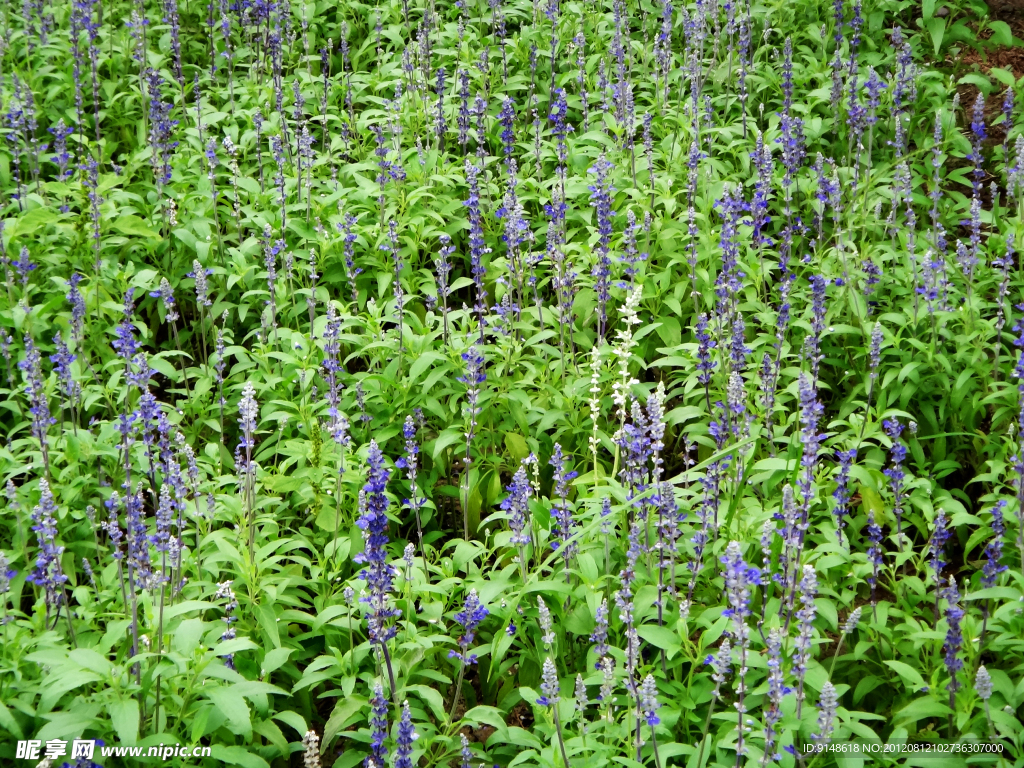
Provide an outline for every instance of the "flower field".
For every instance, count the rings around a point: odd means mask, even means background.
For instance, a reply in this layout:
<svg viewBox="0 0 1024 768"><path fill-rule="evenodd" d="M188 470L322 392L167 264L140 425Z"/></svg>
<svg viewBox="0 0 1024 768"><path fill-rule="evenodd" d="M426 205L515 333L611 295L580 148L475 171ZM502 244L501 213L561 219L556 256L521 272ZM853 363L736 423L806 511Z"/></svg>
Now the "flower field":
<svg viewBox="0 0 1024 768"><path fill-rule="evenodd" d="M383 0L379 3L283 0L30 0L4 6L0 28L0 415L0 764L44 768L181 764L270 768L838 766L1024 765L1024 261L1024 11L966 0L767 0Z"/></svg>

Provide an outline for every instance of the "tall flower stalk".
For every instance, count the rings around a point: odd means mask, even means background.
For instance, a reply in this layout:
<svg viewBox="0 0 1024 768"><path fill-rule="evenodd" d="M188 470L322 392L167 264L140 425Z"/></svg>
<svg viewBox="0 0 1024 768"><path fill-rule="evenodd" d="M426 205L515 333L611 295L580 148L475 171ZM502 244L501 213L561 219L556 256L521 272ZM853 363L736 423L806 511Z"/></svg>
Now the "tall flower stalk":
<svg viewBox="0 0 1024 768"><path fill-rule="evenodd" d="M384 457L375 440L371 440L368 452L368 477L363 489L365 500L365 510L356 523L363 531L365 549L354 558L356 563L366 564L359 576L367 582L369 595L361 600L369 605L368 628L370 642L379 650L388 673L392 698L397 695L396 681L387 643L397 635L397 628L389 622L402 613L391 605L391 596L396 569L388 562L387 545L389 541L387 511L390 504L386 491L391 471L386 467Z"/></svg>

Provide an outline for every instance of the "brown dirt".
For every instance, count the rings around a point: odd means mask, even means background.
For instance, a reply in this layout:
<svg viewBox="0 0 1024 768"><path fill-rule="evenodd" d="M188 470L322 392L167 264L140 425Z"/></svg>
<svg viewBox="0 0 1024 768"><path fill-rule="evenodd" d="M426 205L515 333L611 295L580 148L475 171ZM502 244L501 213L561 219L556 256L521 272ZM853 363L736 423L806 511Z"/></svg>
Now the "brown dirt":
<svg viewBox="0 0 1024 768"><path fill-rule="evenodd" d="M512 709L507 718L507 724L511 726L515 726L527 729L531 726L534 720L531 708L523 702L519 702Z"/></svg>
<svg viewBox="0 0 1024 768"><path fill-rule="evenodd" d="M988 0L988 4L992 17L1005 21L1007 16L1014 17L1024 17L1024 0Z"/></svg>
<svg viewBox="0 0 1024 768"><path fill-rule="evenodd" d="M993 68L1000 68L1012 72L1017 80L1024 75L1024 48L1001 46L985 52L972 49L965 49L959 57L959 63L970 69L976 69L986 74ZM1015 32L1015 36L1024 35L1024 29ZM1020 25L1024 27L1024 19Z"/></svg>

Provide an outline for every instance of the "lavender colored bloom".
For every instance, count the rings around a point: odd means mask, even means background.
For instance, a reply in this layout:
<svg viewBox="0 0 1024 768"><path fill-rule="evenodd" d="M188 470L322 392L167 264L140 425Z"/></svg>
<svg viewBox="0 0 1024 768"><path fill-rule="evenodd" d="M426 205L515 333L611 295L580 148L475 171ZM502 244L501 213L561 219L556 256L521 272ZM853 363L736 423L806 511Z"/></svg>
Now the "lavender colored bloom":
<svg viewBox="0 0 1024 768"><path fill-rule="evenodd" d="M801 458L802 473L799 486L803 500L803 526L807 521L807 514L812 498L814 475L818 460L821 441L824 436L818 432L820 420L824 413L824 408L818 399L815 382L805 374L801 373L799 379L800 415L801 427L801 439L803 443L803 454ZM801 542L804 536L801 530Z"/></svg>
<svg viewBox="0 0 1024 768"><path fill-rule="evenodd" d="M883 420L883 428L892 441L890 452L891 466L885 469L884 473L889 479L894 499L893 506L893 511L896 518L898 535L902 540L902 521L905 472L901 469L907 453L906 447L899 438L904 427L897 419Z"/></svg>
<svg viewBox="0 0 1024 768"><path fill-rule="evenodd" d="M658 708L661 706L657 697L658 692L656 682L653 676L649 674L645 678L641 686L640 709L647 724L653 728L661 722L656 713Z"/></svg>
<svg viewBox="0 0 1024 768"><path fill-rule="evenodd" d="M466 69L460 68L457 73L459 85L459 108L456 120L457 121L458 139L459 144L465 155L471 121L471 113L469 103L469 93L470 83L469 74Z"/></svg>
<svg viewBox="0 0 1024 768"><path fill-rule="evenodd" d="M610 534L612 525L611 513L612 511L611 504L611 500L609 497L605 497L602 501L600 513L601 523L601 532L606 536Z"/></svg>
<svg viewBox="0 0 1024 768"><path fill-rule="evenodd" d="M719 648L718 655L710 654L704 659L704 664L712 667L712 678L715 683L715 688L712 696L717 698L721 692L721 687L731 670L732 663L731 658L731 652L732 650L729 637L725 636Z"/></svg>
<svg viewBox="0 0 1024 768"><path fill-rule="evenodd" d="M554 551L561 549L568 570L570 560L578 548L576 544L570 541L575 529L571 506L568 500L568 486L579 474L574 471L566 472L567 459L562 452L561 446L556 442L549 464L554 468L555 493L558 499L552 503L552 515L557 539L550 544Z"/></svg>
<svg viewBox="0 0 1024 768"><path fill-rule="evenodd" d="M0 550L0 596L10 591L10 582L17 574L16 570L10 568L10 562L4 552ZM4 608L7 603L0 602L0 609ZM6 616L4 620L0 620L0 624L6 623Z"/></svg>
<svg viewBox="0 0 1024 768"><path fill-rule="evenodd" d="M449 658L455 658L464 664L471 665L476 663L476 655L468 652L469 647L473 642L477 628L489 614L489 610L480 603L476 590L472 589L468 594L462 611L455 614L455 621L464 627L464 631L457 641L462 652L449 651Z"/></svg>
<svg viewBox="0 0 1024 768"><path fill-rule="evenodd" d="M84 321L86 314L86 306L84 298L78 288L78 286L83 278L81 274L74 273L68 281L68 292L66 295L66 299L70 305L71 311L71 326L73 335L76 340L81 340L84 326Z"/></svg>
<svg viewBox="0 0 1024 768"><path fill-rule="evenodd" d="M445 339L448 337L448 299L453 290L450 283L450 276L453 266L450 257L454 254L456 247L452 245L450 236L446 233L441 233L439 237L440 245L437 256L434 260L436 271L438 298L441 299Z"/></svg>
<svg viewBox="0 0 1024 768"><path fill-rule="evenodd" d="M595 174L595 183L589 186L591 204L595 210L598 238L596 250L596 261L591 273L595 280L595 287L598 297L598 338L604 340L607 322L607 305L610 298L611 272L610 244L613 231L612 219L614 215L612 208L612 195L614 188L607 177L613 165L602 154L588 172Z"/></svg>
<svg viewBox="0 0 1024 768"><path fill-rule="evenodd" d="M732 637L739 654L739 667L736 678L738 724L737 753L741 755L746 753L747 747L744 743L744 722L746 711L745 695L746 689L747 658L749 650L749 629L747 620L751 613L750 606L752 589L761 583L761 574L759 569L746 563L743 558L739 542L732 541L727 547L725 555L721 559L724 569L726 596L729 606L722 614L732 620Z"/></svg>
<svg viewBox="0 0 1024 768"><path fill-rule="evenodd" d="M150 68L146 73L149 101L149 142L152 155L151 160L155 177L160 188L171 181L170 159L174 150L179 143L173 140L173 133L178 124L178 120L172 120L170 116L174 104L161 101L164 80L155 69Z"/></svg>
<svg viewBox="0 0 1024 768"><path fill-rule="evenodd" d="M62 570L60 559L65 548L56 544L57 529L55 517L56 511L56 504L48 482L44 477L39 480L40 498L31 515L33 523L32 529L36 534L39 549L34 572L26 579L29 582L44 589L47 610L56 608L63 603L64 584L68 581Z"/></svg>
<svg viewBox="0 0 1024 768"><path fill-rule="evenodd" d="M47 431L49 426L56 423L50 412L48 398L46 394L41 365L41 354L34 344L30 335L26 334L24 338L25 348L25 358L17 365L25 373L25 388L29 403L29 410L32 416L32 433L39 441L45 457L46 453Z"/></svg>
<svg viewBox="0 0 1024 768"><path fill-rule="evenodd" d="M877 111L880 104L882 91L886 89L887 85L882 81L873 67L868 67L868 75L864 86L868 96L868 101L866 121L868 125L875 125L877 122Z"/></svg>
<svg viewBox="0 0 1024 768"><path fill-rule="evenodd" d="M384 743L388 734L388 701L384 695L382 686L379 682L374 684L373 693L370 699L371 753L364 761L365 768L382 768L387 765L386 759L388 754L388 750Z"/></svg>
<svg viewBox="0 0 1024 768"><path fill-rule="evenodd" d="M484 312L487 307L487 293L484 287L486 271L482 258L492 250L487 247L484 237L482 214L480 205L479 175L482 171L467 158L465 166L466 178L469 195L463 204L468 208L469 228L469 245L472 277L476 288L476 303L474 308L477 313L481 342L483 338L485 321Z"/></svg>
<svg viewBox="0 0 1024 768"><path fill-rule="evenodd" d="M834 728L838 699L837 693L832 683L827 680L823 685L820 693L819 706L819 712L817 722L817 731L810 736L815 744L826 745L831 741L831 736Z"/></svg>
<svg viewBox="0 0 1024 768"><path fill-rule="evenodd" d="M991 698L993 691L993 685L991 677L984 665L980 665L976 673L975 682L975 689L979 697L986 702Z"/></svg>
<svg viewBox="0 0 1024 768"><path fill-rule="evenodd" d="M845 635L852 633L859 623L862 613L862 607L858 607L851 612L846 621L842 626L842 633Z"/></svg>
<svg viewBox="0 0 1024 768"><path fill-rule="evenodd" d="M486 362L482 354L475 343L461 355L466 367L464 375L456 379L467 386L467 398L466 411L469 421L466 437L465 462L467 466L471 463L470 449L477 425L477 418L481 412L479 401L481 386L486 380L485 366Z"/></svg>
<svg viewBox="0 0 1024 768"><path fill-rule="evenodd" d="M879 570L883 562L882 541L882 531L876 520L873 510L868 509L867 536L870 545L867 551L867 558L872 567L872 573L866 578L871 589L871 600L873 607L876 602L876 593Z"/></svg>
<svg viewBox="0 0 1024 768"><path fill-rule="evenodd" d="M771 244L771 238L765 234L766 227L772 221L768 213L768 206L774 175L774 165L770 147L765 145L762 132L758 131L754 150L750 155L757 170L757 179L753 198L750 205L750 210L753 227L753 244L759 247ZM791 43L787 37L787 44Z"/></svg>
<svg viewBox="0 0 1024 768"><path fill-rule="evenodd" d="M556 639L553 629L553 619L550 610L542 597L538 597L538 622L543 633L541 637L541 640L546 650L550 650L554 644Z"/></svg>
<svg viewBox="0 0 1024 768"><path fill-rule="evenodd" d="M506 167L507 167L512 158L515 141L515 132L514 128L515 118L515 106L513 100L507 95L503 98L501 110L498 115L498 121L502 129L500 133L500 137L502 144Z"/></svg>
<svg viewBox="0 0 1024 768"><path fill-rule="evenodd" d="M403 427L403 435L405 439L405 455L396 461L396 467L405 470L405 475L410 484L410 492L411 498L404 500L404 504L415 513L426 503L426 499L418 499L417 476L417 457L420 451L419 447L416 442L416 425L412 415L406 417Z"/></svg>
<svg viewBox="0 0 1024 768"><path fill-rule="evenodd" d="M600 668L601 664L601 659L608 655L608 647L607 643L608 635L609 619L607 598L603 598L601 604L598 606L595 617L595 628L590 637L590 641L595 644L595 652L598 658L595 668Z"/></svg>
<svg viewBox="0 0 1024 768"><path fill-rule="evenodd" d="M157 291L150 292L149 297L158 298L163 302L166 314L166 320L174 324L179 318L176 308L176 304L172 287L166 278L161 278L161 282Z"/></svg>
<svg viewBox="0 0 1024 768"><path fill-rule="evenodd" d="M577 674L574 689L574 697L576 701L576 707L581 717L581 729L586 732L585 716L587 708L589 704L587 689L581 674Z"/></svg>
<svg viewBox="0 0 1024 768"><path fill-rule="evenodd" d="M944 560L944 546L951 534L946 516L943 510L939 509L933 523L933 531L929 541L929 560L937 585L942 585L942 572L946 564Z"/></svg>
<svg viewBox="0 0 1024 768"><path fill-rule="evenodd" d="M342 235L345 271L351 289L352 301L356 302L358 298L356 279L363 270L355 266L354 259L354 247L357 237L352 229L357 221L356 217L350 214L346 214L341 221L336 225L338 232Z"/></svg>
<svg viewBox="0 0 1024 768"><path fill-rule="evenodd" d="M826 292L828 281L818 274L810 276L812 303L811 333L807 340L807 349L812 372L813 383L816 387L819 377L819 369L820 361L824 358L821 354L821 339L826 327Z"/></svg>
<svg viewBox="0 0 1024 768"><path fill-rule="evenodd" d="M186 276L195 280L195 287L197 306L202 307L208 307L212 306L212 302L209 296L209 287L207 277L213 274L212 269L204 269L198 260L193 260L193 271Z"/></svg>
<svg viewBox="0 0 1024 768"><path fill-rule="evenodd" d="M884 336L884 329L880 322L875 322L872 330L869 349L869 360L870 376L872 384L877 377L881 354L881 347Z"/></svg>
<svg viewBox="0 0 1024 768"><path fill-rule="evenodd" d="M636 501L643 493L647 486L648 474L648 461L652 454L650 432L646 417L638 402L633 398L631 405L632 423L624 424L616 440L620 447L622 456L622 469L620 473L623 484L627 489L628 500L639 508L642 515L647 504L643 501Z"/></svg>
<svg viewBox="0 0 1024 768"><path fill-rule="evenodd" d="M80 385L75 381L70 365L77 359L76 355L72 354L64 342L59 331L53 339L56 350L54 354L50 356L50 360L53 365L62 393L72 406L77 399L81 389Z"/></svg>
<svg viewBox="0 0 1024 768"><path fill-rule="evenodd" d="M359 575L368 583L369 595L361 600L371 606L368 618L369 636L372 643L383 645L397 634L397 627L387 625L390 618L400 616L400 611L389 606L390 594L393 590L393 580L398 571L387 561L388 527L387 510L390 503L386 493L390 472L385 465L384 457L375 440L371 440L368 453L369 476L363 488L366 500L366 510L356 523L363 530L365 549L354 558L355 562L367 565Z"/></svg>
<svg viewBox="0 0 1024 768"><path fill-rule="evenodd" d="M832 495L836 502L835 513L838 537L842 545L843 531L845 527L845 519L850 513L850 502L852 497L849 485L850 471L857 455L857 450L856 448L846 451L836 451L836 457L840 462L836 480L837 486Z"/></svg>
<svg viewBox="0 0 1024 768"><path fill-rule="evenodd" d="M17 260L12 260L11 265L15 268L19 281L23 288L27 286L31 272L38 268L38 265L31 261L30 253L27 247L22 246Z"/></svg>
<svg viewBox="0 0 1024 768"><path fill-rule="evenodd" d="M943 595L947 601L947 607L945 614L947 621L947 631L942 649L944 662L951 679L946 687L950 694L951 704L955 693L961 687L956 674L963 668L963 660L958 657L963 643L963 637L961 625L965 612L959 603L960 597L955 581L950 578L947 588L943 591Z"/></svg>
<svg viewBox="0 0 1024 768"><path fill-rule="evenodd" d="M340 351L339 337L341 324L337 316L333 303L328 303L325 329L323 334L324 346L324 359L322 366L326 374L328 385L326 396L328 403L328 428L335 444L343 448L349 444L350 440L348 419L339 407L340 393L339 374L343 368L339 359ZM218 339L223 338L220 333Z"/></svg>
<svg viewBox="0 0 1024 768"><path fill-rule="evenodd" d="M225 629L220 638L221 642L235 639L236 631L232 625L238 618L233 614L239 605L232 587L233 581L218 582L218 588L214 595L214 599L227 601L223 608L224 614L222 618L226 625ZM226 654L224 663L227 668L234 670L234 654Z"/></svg>
<svg viewBox="0 0 1024 768"><path fill-rule="evenodd" d="M743 199L741 190L738 185L724 190L723 197L714 203L722 222L719 241L722 252L721 268L715 280L715 292L718 304L717 308L722 325L731 324L738 313L738 294L741 289L745 275L739 267L739 247L738 230L742 214L748 210L749 206ZM743 362L734 357L732 361L735 367Z"/></svg>
<svg viewBox="0 0 1024 768"><path fill-rule="evenodd" d="M533 490L524 467L520 467L513 476L511 484L506 487L508 495L500 504L500 508L507 514L510 528L512 532L512 544L518 547L522 547L531 542L531 535L528 527L529 515L528 503Z"/></svg>
<svg viewBox="0 0 1024 768"><path fill-rule="evenodd" d="M66 139L74 133L74 129L65 125L64 121L61 117L56 125L47 129L54 136L54 148L53 161L58 167L57 181L64 181L70 178L73 173L68 169L73 156L68 152ZM62 212L66 212L67 206L62 206Z"/></svg>
<svg viewBox="0 0 1024 768"><path fill-rule="evenodd" d="M894 76L892 95L894 110L898 113L903 113L913 104L917 96L917 86L916 81L918 70L912 59L913 53L911 46L903 38L901 28L897 26L893 30L891 37L892 45L896 52L896 60L897 70Z"/></svg>
<svg viewBox="0 0 1024 768"><path fill-rule="evenodd" d="M543 664L541 688L542 696L538 697L537 704L547 707L556 705L559 700L559 682L555 665L550 656L547 656Z"/></svg>
<svg viewBox="0 0 1024 768"><path fill-rule="evenodd" d="M411 756L414 742L419 737L413 725L409 702L406 699L403 703L396 741L397 746L396 753L395 768L413 768L414 764Z"/></svg>
<svg viewBox="0 0 1024 768"><path fill-rule="evenodd" d="M1005 532L1004 513L1008 503L1006 500L1000 500L991 511L992 518L990 522L993 537L987 544L984 552L985 562L983 566L982 585L987 588L995 586L999 575L1008 570L1008 566L1000 563L1003 547L1003 539Z"/></svg>
<svg viewBox="0 0 1024 768"><path fill-rule="evenodd" d="M708 331L708 318L706 314L701 314L695 329L695 335L698 341L696 354L697 360L698 382L705 386L706 396L708 387L712 379L713 371L716 364L711 356L711 352L717 345ZM710 412L710 403L707 408Z"/></svg>
<svg viewBox="0 0 1024 768"><path fill-rule="evenodd" d="M556 155L558 159L557 173L560 178L564 176L566 162L568 157L566 139L568 133L572 131L572 126L567 123L568 109L564 89L557 88L552 92L549 116L552 126L552 133L556 141Z"/></svg>
<svg viewBox="0 0 1024 768"><path fill-rule="evenodd" d="M817 593L817 579L814 567L806 564L803 569L803 574L799 584L800 608L796 613L798 625L798 636L795 642L795 648L793 658L793 671L797 681L796 695L797 699L797 714L799 715L804 698L804 679L810 658L813 624L817 611L814 599Z"/></svg>
<svg viewBox="0 0 1024 768"><path fill-rule="evenodd" d="M444 152L445 138L448 128L444 112L444 95L446 71L443 66L438 68L436 75L436 94L437 98L435 122L435 133L438 139L440 152Z"/></svg>
<svg viewBox="0 0 1024 768"><path fill-rule="evenodd" d="M782 636L779 628L773 627L769 631L766 643L767 655L768 683L767 706L764 714L765 730L765 745L762 766L767 766L770 762L779 760L781 756L777 751L776 744L777 732L775 728L782 716L781 707L784 696L792 691L783 684L785 680L782 663Z"/></svg>
<svg viewBox="0 0 1024 768"><path fill-rule="evenodd" d="M1014 126L1013 121L1013 115L1015 104L1015 92L1013 87L1008 87L1004 95L1002 106L1002 112L1004 119L1004 129L1003 152L1004 162L1007 168L1009 168L1009 136Z"/></svg>

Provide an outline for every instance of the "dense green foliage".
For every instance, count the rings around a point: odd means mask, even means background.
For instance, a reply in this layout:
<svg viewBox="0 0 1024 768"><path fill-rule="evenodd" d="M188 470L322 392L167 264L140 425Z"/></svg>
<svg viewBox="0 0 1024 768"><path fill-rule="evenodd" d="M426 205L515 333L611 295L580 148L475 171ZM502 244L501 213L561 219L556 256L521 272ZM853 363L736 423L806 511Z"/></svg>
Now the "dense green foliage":
<svg viewBox="0 0 1024 768"><path fill-rule="evenodd" d="M332 3L27 3L3 17L0 188L5 291L0 291L2 478L8 489L0 526L0 762L14 765L17 741L99 739L118 745L212 745L208 766L612 765L860 765L863 759L818 753L830 740L998 742L1003 753L930 757L927 766L1024 761L1024 310L1023 141L1013 71L957 65L959 53L1021 44L984 6L887 0L781 3L646 0Z"/></svg>

